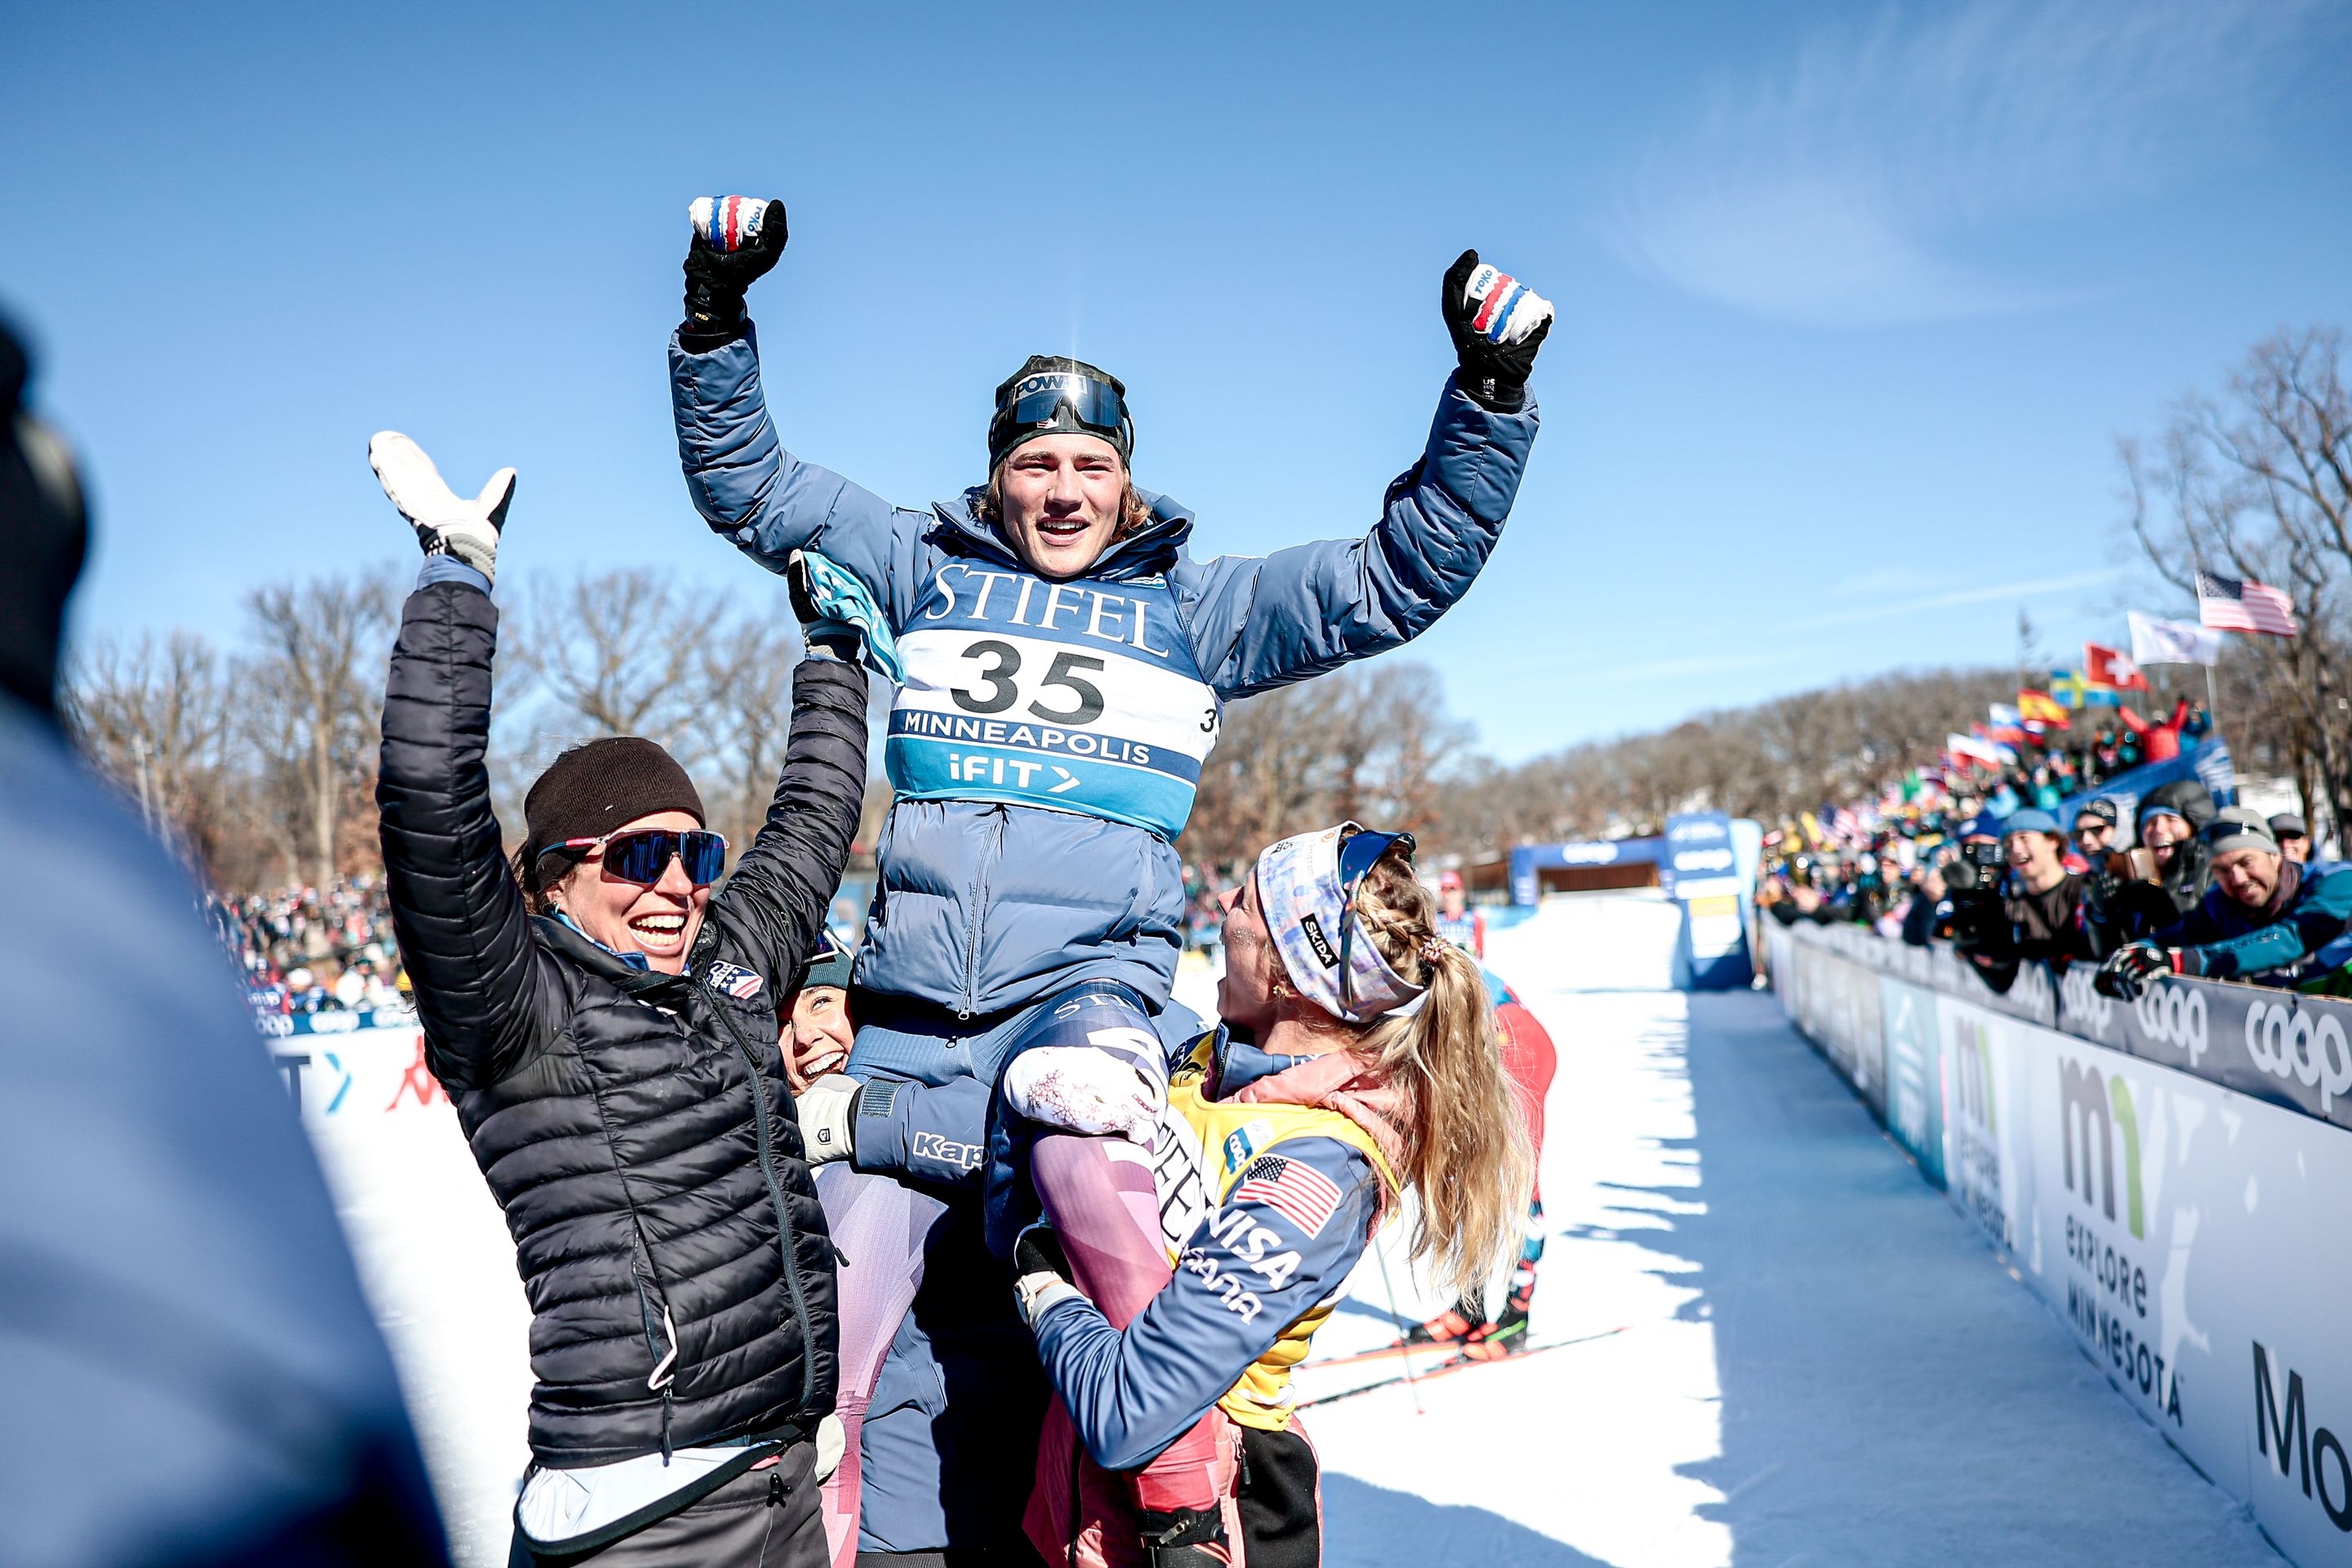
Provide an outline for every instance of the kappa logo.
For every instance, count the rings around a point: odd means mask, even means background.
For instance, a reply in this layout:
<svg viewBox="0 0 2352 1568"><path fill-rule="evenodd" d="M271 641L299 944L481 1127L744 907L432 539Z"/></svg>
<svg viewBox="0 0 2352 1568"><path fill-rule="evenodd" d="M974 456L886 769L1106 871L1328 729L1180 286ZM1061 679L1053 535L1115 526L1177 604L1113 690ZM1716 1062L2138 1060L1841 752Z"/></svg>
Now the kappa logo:
<svg viewBox="0 0 2352 1568"><path fill-rule="evenodd" d="M952 1141L932 1132L915 1132L909 1140L909 1152L914 1158L933 1160L966 1171L978 1169L982 1160L982 1150L979 1144Z"/></svg>
<svg viewBox="0 0 2352 1568"><path fill-rule="evenodd" d="M2246 1049L2255 1066L2283 1079L2292 1079L2318 1090L2323 1115L2331 1111L2335 1099L2352 1093L2352 1047L2340 1022L2332 1015L2305 1013L2290 1004L2258 1002L2249 1005L2244 1028Z"/></svg>
<svg viewBox="0 0 2352 1568"><path fill-rule="evenodd" d="M1339 959L1336 952L1323 931L1317 915L1310 912L1300 916L1300 926L1318 959L1327 968L1337 967Z"/></svg>

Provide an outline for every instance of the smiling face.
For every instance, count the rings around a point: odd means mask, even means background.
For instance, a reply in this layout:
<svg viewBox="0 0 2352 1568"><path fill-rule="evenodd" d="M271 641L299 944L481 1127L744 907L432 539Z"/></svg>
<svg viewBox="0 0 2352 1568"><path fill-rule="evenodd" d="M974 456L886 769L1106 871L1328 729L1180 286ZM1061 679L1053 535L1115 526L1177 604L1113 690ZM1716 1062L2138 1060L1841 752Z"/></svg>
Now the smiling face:
<svg viewBox="0 0 2352 1568"><path fill-rule="evenodd" d="M1027 441L1007 455L997 479L1005 533L1024 566L1048 579L1070 579L1089 571L1115 541L1129 479L1117 447L1099 437L1059 433Z"/></svg>
<svg viewBox="0 0 2352 1568"><path fill-rule="evenodd" d="M2213 878L2230 898L2245 908L2259 910L2267 904L2276 889L2281 873L2281 856L2257 848L2237 849L2215 858L2212 866Z"/></svg>
<svg viewBox="0 0 2352 1568"><path fill-rule="evenodd" d="M847 992L840 986L807 985L798 993L783 1033L784 1057L788 1079L796 1093L803 1091L815 1078L841 1069L845 1063L854 1037L846 1005Z"/></svg>
<svg viewBox="0 0 2352 1568"><path fill-rule="evenodd" d="M616 953L642 952L653 971L674 974L682 973L709 900L709 888L693 886L677 857L673 854L656 883L649 887L606 875L600 850L549 889L550 900L588 936ZM690 813L672 810L642 816L615 830L614 836L646 829L693 830L702 826Z"/></svg>

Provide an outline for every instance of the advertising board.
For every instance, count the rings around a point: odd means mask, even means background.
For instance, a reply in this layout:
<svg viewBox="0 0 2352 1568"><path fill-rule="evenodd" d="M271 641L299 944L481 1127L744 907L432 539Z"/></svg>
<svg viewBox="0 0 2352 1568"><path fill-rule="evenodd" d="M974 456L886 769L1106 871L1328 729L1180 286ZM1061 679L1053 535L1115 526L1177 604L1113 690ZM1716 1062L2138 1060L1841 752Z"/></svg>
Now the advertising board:
<svg viewBox="0 0 2352 1568"><path fill-rule="evenodd" d="M1939 973L1958 992L1890 972L1938 973L1930 955L1897 955L1874 971L1840 934L1769 930L1773 978L1791 1018L1847 1076L1856 1048L1848 991L1859 973L1879 989L1884 1117L1892 1134L1916 1155L1929 1122L1915 1089L1932 1060L1939 1103L1942 1180L1952 1202L2002 1250L2126 1401L2216 1483L2248 1503L2271 1539L2305 1568L2352 1562L2352 1338L2344 1331L2342 1238L2352 1226L2352 1135L2339 1123L2342 1021L2334 1005L2249 987L2195 983L2162 986L2135 1007L2077 994L2073 975L2044 998L2074 1034L1992 1005L1971 973Z"/></svg>

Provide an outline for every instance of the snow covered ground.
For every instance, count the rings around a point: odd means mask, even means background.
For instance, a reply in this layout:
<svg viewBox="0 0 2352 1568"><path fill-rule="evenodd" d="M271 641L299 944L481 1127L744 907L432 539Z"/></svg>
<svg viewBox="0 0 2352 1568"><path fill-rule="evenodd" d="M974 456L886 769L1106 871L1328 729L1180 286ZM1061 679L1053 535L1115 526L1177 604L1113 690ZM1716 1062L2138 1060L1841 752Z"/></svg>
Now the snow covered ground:
<svg viewBox="0 0 2352 1568"><path fill-rule="evenodd" d="M2023 1564L2129 1562L2140 1568L2224 1568L2280 1563L2245 1515L2164 1445L2074 1350L2063 1328L2014 1281L1760 994L1687 997L1665 988L1674 912L1653 896L1565 901L1491 939L1491 960L1548 1026L1560 1051L1542 1173L1550 1237L1535 1306L1535 1342L1595 1336L1531 1358L1368 1393L1306 1415L1327 1468L1328 1561L1337 1568L1468 1565ZM443 1106L434 1131L398 1116L322 1138L327 1164L412 1399L462 1564L502 1563L522 1448L524 1310L504 1229ZM1318 1355L1374 1347L1437 1306L1416 1289L1393 1228L1321 1335ZM1379 1363L1306 1371L1305 1396L1327 1395L1396 1370ZM1203 995L1206 974L1187 973L1181 994Z"/></svg>

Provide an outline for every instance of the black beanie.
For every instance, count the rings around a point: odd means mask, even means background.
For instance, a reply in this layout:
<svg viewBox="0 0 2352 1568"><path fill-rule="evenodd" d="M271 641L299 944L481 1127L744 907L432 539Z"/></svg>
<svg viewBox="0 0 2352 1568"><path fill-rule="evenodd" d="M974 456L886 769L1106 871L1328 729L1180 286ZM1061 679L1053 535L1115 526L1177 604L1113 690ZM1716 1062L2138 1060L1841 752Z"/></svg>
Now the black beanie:
<svg viewBox="0 0 2352 1568"><path fill-rule="evenodd" d="M575 838L601 837L633 821L663 811L684 811L701 823L707 821L701 797L685 770L656 742L637 737L605 737L562 752L530 787L524 805L527 821L526 865L534 868L547 847Z"/></svg>
<svg viewBox="0 0 2352 1568"><path fill-rule="evenodd" d="M1122 462L1131 466L1133 444L1132 419L1126 417L1117 437L1078 426L1067 408L1057 409L1054 419L1042 426L1014 426L1011 420L1013 390L1033 376L1073 374L1108 386L1118 397L1121 410L1125 414L1125 387L1118 378L1087 363L1069 357L1032 354L1020 369L1002 382L996 390L994 409L988 432L989 468L992 474L1015 447L1040 437L1055 434L1087 434L1108 440L1119 453Z"/></svg>

